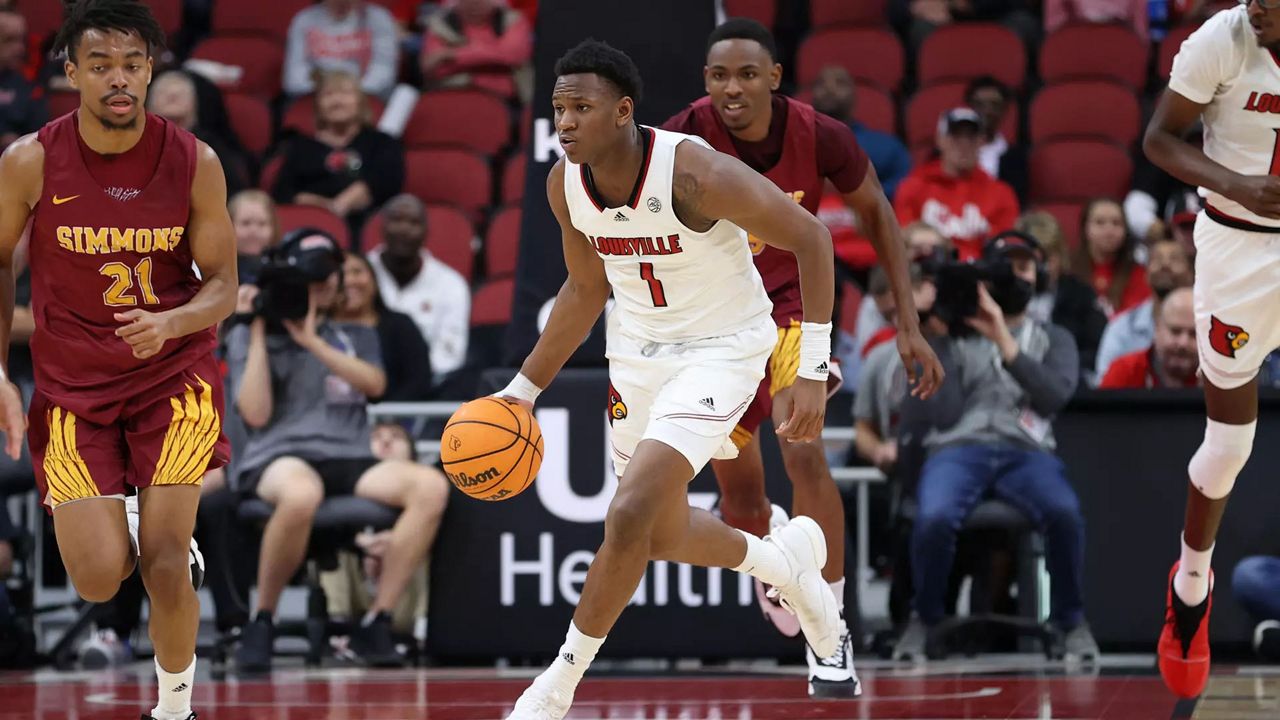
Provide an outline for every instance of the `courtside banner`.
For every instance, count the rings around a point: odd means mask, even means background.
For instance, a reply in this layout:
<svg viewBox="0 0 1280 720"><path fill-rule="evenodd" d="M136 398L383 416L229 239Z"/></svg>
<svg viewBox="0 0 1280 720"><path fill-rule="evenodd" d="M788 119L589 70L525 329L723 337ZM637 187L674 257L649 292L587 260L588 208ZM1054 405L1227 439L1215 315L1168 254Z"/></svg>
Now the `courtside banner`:
<svg viewBox="0 0 1280 720"><path fill-rule="evenodd" d="M715 25L715 0L547 0L539 3L534 58L536 78L523 205L521 236L512 319L505 344L504 364L517 367L532 348L549 311L549 301L556 295L566 276L559 227L547 203L545 187L547 173L561 154L554 125L550 98L555 80L553 68L558 57L587 37L605 41L629 54L638 65L643 81L643 98L636 111L640 123L659 124L704 93L702 74L706 38ZM570 361L570 365L604 365L603 324L598 322L590 337Z"/></svg>
<svg viewBox="0 0 1280 720"><path fill-rule="evenodd" d="M537 480L518 497L498 502L482 502L453 491L436 544L432 551L429 650L435 657L478 660L551 657L559 648L581 594L589 566L603 538L603 523L617 485L608 450L607 373L601 369L565 370L538 399L536 415L543 433L546 453ZM601 657L782 657L799 662L803 646L801 641L784 639L762 617L751 578L726 569L709 569L667 562L650 562L638 589L601 651ZM790 489L774 452L765 453L769 494L774 501L789 506ZM707 469L690 484L689 504L710 509L718 499L715 480ZM483 384L486 392L504 387L511 373L493 372Z"/></svg>

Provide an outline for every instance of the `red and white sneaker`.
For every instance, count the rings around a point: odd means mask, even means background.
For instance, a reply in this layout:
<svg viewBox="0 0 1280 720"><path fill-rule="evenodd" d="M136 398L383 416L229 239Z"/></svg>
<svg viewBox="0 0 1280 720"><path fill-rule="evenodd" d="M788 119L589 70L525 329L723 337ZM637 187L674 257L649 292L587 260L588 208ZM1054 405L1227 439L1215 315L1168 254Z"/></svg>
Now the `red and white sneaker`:
<svg viewBox="0 0 1280 720"><path fill-rule="evenodd" d="M1167 687L1175 694L1183 698L1196 698L1204 691L1210 671L1210 649L1208 637L1209 617L1212 606L1212 572L1210 576L1210 591L1204 602L1194 607L1187 606L1174 590L1173 581L1180 564L1176 562L1170 572L1167 590L1166 615L1165 623L1158 645L1158 663L1161 675Z"/></svg>

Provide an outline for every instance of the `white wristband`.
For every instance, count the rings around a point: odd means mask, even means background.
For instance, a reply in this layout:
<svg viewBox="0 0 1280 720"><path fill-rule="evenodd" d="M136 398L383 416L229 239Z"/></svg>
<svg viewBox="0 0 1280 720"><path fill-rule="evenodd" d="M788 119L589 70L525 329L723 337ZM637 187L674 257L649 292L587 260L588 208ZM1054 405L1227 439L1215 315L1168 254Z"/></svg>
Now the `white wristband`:
<svg viewBox="0 0 1280 720"><path fill-rule="evenodd" d="M826 382L830 373L829 366L831 355L831 341L832 323L823 324L804 322L801 324L800 357L796 375L801 378Z"/></svg>
<svg viewBox="0 0 1280 720"><path fill-rule="evenodd" d="M494 393L495 398L504 396L524 400L532 404L535 403L537 398L542 391L541 389L521 373L517 373L506 388Z"/></svg>

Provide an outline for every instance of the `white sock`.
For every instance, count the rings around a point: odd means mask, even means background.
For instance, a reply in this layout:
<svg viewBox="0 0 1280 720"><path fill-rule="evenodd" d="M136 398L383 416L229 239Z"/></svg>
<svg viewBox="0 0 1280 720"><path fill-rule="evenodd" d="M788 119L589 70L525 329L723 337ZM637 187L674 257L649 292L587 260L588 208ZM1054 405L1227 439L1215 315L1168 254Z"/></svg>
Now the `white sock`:
<svg viewBox="0 0 1280 720"><path fill-rule="evenodd" d="M155 664L159 687L159 705L150 713L155 720L185 720L191 715L190 700L196 663L195 657L185 670L178 673L170 673L164 670L157 659Z"/></svg>
<svg viewBox="0 0 1280 720"><path fill-rule="evenodd" d="M844 593L846 584L846 580L842 576L839 580L828 583L835 596L838 610L843 617L845 605Z"/></svg>
<svg viewBox="0 0 1280 720"><path fill-rule="evenodd" d="M1188 546L1184 537L1182 541L1181 559L1179 568L1174 579L1174 590L1182 601L1191 607L1197 606L1206 599L1210 590L1210 567L1214 546L1202 551L1193 549Z"/></svg>
<svg viewBox="0 0 1280 720"><path fill-rule="evenodd" d="M557 658L541 676L559 688L569 693L575 690L606 638L593 638L584 634L571 622L565 641L559 650Z"/></svg>
<svg viewBox="0 0 1280 720"><path fill-rule="evenodd" d="M139 511L138 496L134 495L125 498L126 514L126 522L131 545L133 549L135 557L140 557L139 526Z"/></svg>
<svg viewBox="0 0 1280 720"><path fill-rule="evenodd" d="M737 572L748 574L770 585L785 585L791 581L792 571L788 561L780 549L773 544L744 531L738 530L747 542L746 554L742 563L731 569Z"/></svg>

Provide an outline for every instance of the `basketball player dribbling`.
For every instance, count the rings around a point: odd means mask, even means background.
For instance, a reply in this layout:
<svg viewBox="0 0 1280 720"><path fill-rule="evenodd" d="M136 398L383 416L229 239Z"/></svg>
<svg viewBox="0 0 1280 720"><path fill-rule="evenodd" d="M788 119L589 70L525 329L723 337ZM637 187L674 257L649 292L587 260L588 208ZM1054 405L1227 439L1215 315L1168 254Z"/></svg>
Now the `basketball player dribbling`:
<svg viewBox="0 0 1280 720"><path fill-rule="evenodd" d="M715 149L738 158L773 182L808 212L816 214L828 178L859 217L889 277L898 308L898 346L904 358L918 357L924 365L923 379L914 392L927 398L942 379L941 366L920 332L908 275L905 246L895 215L872 168L848 126L818 113L807 104L776 94L782 75L773 36L755 20L735 18L715 28L708 40L704 79L708 94L666 122L662 128L705 138ZM731 526L763 537L770 531L772 507L765 493L765 475L757 432L762 421L771 415L775 425L785 420L798 362L801 304L795 255L765 244L752 237L751 249L773 306L778 338L759 390L731 436L740 452L735 459L711 461L721 491L720 516ZM857 697L861 691L853 660L853 645L843 618L845 527L843 503L828 466L822 441L802 442L779 442L783 463L794 489L792 511L813 518L822 527L827 543L827 562L822 575L832 587L841 611L840 648L832 657L818 657L806 646L811 697ZM757 595L766 614L784 635L795 636L799 631L792 617L756 583ZM772 522L786 520L781 511Z"/></svg>
<svg viewBox="0 0 1280 720"><path fill-rule="evenodd" d="M565 157L552 168L547 181L548 200L559 222L568 277L558 295L544 332L513 382L497 394L530 407L596 322L612 289L617 304L607 320L612 458L620 480L605 521L604 540L589 570L579 604L558 657L521 696L508 720L560 720L568 711L578 683L633 594L651 559L742 571L776 587L783 603L798 614L802 631L817 654L827 658L839 648L839 617L834 595L820 573L826 561L826 541L818 524L808 517L795 517L763 539L733 528L688 504L687 484L711 458L737 454L729 435L753 398L778 337L769 302L746 241L746 231L797 256L803 305L798 376L779 433L783 438L807 443L819 437L825 408L834 285L833 251L828 230L775 186L732 157L713 151L700 139L638 125L633 114L640 92L640 75L628 56L603 43L588 39L558 60L552 100L555 122Z"/></svg>
<svg viewBox="0 0 1280 720"><path fill-rule="evenodd" d="M1197 250L1194 297L1199 353L1208 416L1203 442L1190 461L1188 495L1180 559L1170 572L1165 625L1158 644L1159 666L1166 685L1180 697L1196 697L1203 691L1210 671L1209 618L1212 605L1211 555L1229 493L1252 451L1257 416L1257 375L1266 357L1280 345L1280 176L1280 122L1273 113L1280 100L1280 0L1254 0L1216 14L1184 42L1174 62L1171 78L1147 129L1143 147L1150 160L1183 181L1199 186L1206 202L1193 230ZM1182 138L1198 119L1205 125L1203 151Z"/></svg>
<svg viewBox="0 0 1280 720"><path fill-rule="evenodd" d="M6 348L13 310L13 252L30 220L29 256L35 329L31 342L36 385L29 411L29 445L41 499L52 515L61 558L78 593L89 602L107 602L138 563L150 598L150 637L155 649L160 702L144 719L189 720L199 613L191 540L203 474L227 460L227 445L221 431L222 392L219 367L214 357L215 327L234 307L237 288L234 232L226 207L225 180L216 154L188 133L143 110L155 53L165 41L160 27L142 0L81 0L69 5L54 48L66 51L65 75L80 94L80 108L10 145L0 160L0 343ZM9 381L0 382L0 410L8 453L15 456L23 431L21 398ZM140 517L125 510L126 485L140 490Z"/></svg>

